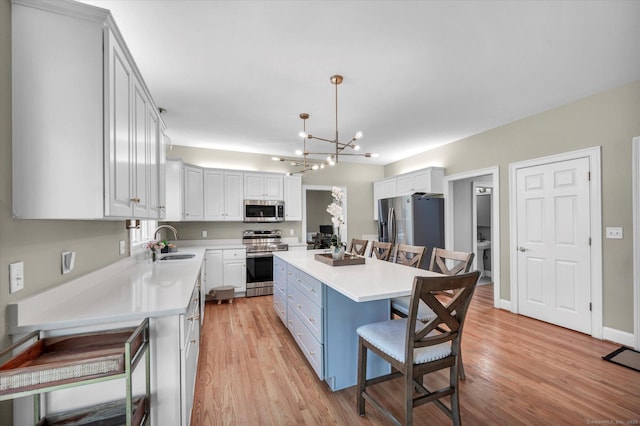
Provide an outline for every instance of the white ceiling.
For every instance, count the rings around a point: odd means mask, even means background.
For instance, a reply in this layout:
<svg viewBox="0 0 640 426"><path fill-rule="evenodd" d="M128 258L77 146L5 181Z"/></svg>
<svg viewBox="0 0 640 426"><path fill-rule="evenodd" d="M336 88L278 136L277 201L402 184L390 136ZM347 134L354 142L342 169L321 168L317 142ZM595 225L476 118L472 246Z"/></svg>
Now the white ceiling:
<svg viewBox="0 0 640 426"><path fill-rule="evenodd" d="M381 154L379 159L351 158L376 164L386 164L640 78L640 1L504 1L327 1L83 0L87 3L110 9L158 106L168 109L163 115L172 144L288 156L302 148L300 112L312 114L306 125L310 134L334 139L334 88L328 77L342 73L345 82L339 86L339 129L341 142L362 129L362 150ZM310 145L310 150L327 150L331 145Z"/></svg>

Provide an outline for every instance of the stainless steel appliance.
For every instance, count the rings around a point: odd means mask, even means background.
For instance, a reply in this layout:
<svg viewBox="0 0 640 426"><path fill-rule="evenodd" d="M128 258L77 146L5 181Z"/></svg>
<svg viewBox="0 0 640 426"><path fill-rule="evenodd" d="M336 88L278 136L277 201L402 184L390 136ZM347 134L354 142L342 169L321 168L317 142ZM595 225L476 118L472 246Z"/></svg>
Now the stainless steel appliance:
<svg viewBox="0 0 640 426"><path fill-rule="evenodd" d="M246 247L247 256L246 263L247 272L246 297L260 296L273 294L273 251L288 251L288 244L282 243L281 238L282 233L281 230L247 230L243 232L242 242Z"/></svg>
<svg viewBox="0 0 640 426"><path fill-rule="evenodd" d="M244 222L282 222L285 220L284 215L284 201L268 200L244 200Z"/></svg>
<svg viewBox="0 0 640 426"><path fill-rule="evenodd" d="M444 199L417 193L410 196L406 196L383 199L378 201L379 220L378 241L404 244L426 246L427 250L420 267L426 269L430 263L431 252L434 247L444 248Z"/></svg>

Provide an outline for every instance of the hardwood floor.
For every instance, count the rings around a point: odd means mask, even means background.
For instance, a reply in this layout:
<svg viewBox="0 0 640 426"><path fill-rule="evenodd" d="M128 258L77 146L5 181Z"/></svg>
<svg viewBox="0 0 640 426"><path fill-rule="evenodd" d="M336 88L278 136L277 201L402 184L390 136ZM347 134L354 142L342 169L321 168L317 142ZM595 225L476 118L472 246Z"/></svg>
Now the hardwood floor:
<svg viewBox="0 0 640 426"><path fill-rule="evenodd" d="M602 356L616 349L617 345L492 307L492 285L477 287L465 327L463 342L463 354L467 379L460 384L461 418L465 425L551 425L618 424L640 424L640 373L602 360ZM237 299L231 305L207 303L191 426L222 425L388 425L389 421L368 404L365 417L358 417L355 406L355 387L334 393L316 376L287 330L273 310L271 296ZM452 423L433 403L414 409L414 424L447 425ZM380 384L378 389L398 417L402 419L402 390L397 383ZM435 385L446 380L444 375L427 378L425 383Z"/></svg>

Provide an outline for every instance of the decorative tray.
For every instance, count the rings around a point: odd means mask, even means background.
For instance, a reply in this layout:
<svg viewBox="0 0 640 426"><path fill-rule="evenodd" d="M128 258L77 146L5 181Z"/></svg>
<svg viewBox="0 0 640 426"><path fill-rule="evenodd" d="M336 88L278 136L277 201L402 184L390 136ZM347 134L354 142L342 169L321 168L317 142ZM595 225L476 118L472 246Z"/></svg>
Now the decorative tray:
<svg viewBox="0 0 640 426"><path fill-rule="evenodd" d="M332 258L332 255L329 253L319 253L314 255L315 259L316 260L331 266L341 266L354 265L365 264L365 258L360 256L348 254L345 253L343 259L337 260Z"/></svg>

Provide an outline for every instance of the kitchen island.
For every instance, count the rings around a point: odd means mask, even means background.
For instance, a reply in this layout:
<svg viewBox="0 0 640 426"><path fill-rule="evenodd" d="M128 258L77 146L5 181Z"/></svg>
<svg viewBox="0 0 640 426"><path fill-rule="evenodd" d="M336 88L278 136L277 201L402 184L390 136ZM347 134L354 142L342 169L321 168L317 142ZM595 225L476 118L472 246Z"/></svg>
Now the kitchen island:
<svg viewBox="0 0 640 426"><path fill-rule="evenodd" d="M274 308L295 339L319 378L326 381L331 389L335 391L355 385L357 377L357 328L361 325L390 319L390 298L411 295L414 276L439 276L441 274L367 257L362 265L330 266L315 259L315 254L324 252L324 250L274 252ZM389 372L389 365L370 352L368 360L368 377L375 377Z"/></svg>

